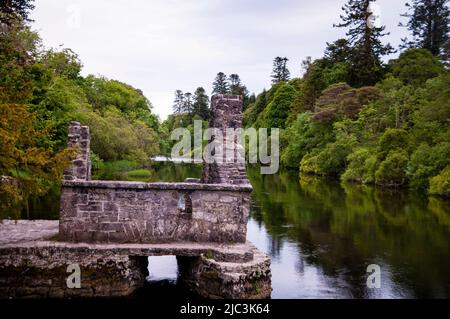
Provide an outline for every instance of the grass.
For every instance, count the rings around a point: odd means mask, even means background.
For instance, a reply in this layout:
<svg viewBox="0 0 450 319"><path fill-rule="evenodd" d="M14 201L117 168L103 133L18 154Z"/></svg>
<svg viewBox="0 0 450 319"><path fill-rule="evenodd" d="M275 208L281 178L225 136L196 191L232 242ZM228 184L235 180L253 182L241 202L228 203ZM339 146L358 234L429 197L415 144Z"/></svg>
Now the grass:
<svg viewBox="0 0 450 319"><path fill-rule="evenodd" d="M151 178L152 177L152 173L150 170L144 169L138 169L136 170L130 171L126 173L127 176L129 180L147 180Z"/></svg>
<svg viewBox="0 0 450 319"><path fill-rule="evenodd" d="M127 172L135 170L139 168L139 164L135 162L131 161L123 160L115 161L101 162L97 167L93 167L93 179L104 180L127 180Z"/></svg>

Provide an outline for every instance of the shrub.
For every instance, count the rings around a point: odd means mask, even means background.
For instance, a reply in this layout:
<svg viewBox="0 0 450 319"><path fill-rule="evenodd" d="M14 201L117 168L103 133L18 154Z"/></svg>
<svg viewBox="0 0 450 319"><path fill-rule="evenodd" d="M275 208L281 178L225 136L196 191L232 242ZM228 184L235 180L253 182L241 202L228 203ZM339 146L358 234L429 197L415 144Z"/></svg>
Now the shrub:
<svg viewBox="0 0 450 319"><path fill-rule="evenodd" d="M379 141L378 149L379 159L383 160L389 152L399 149L408 149L408 134L405 130L401 129L388 128L381 137Z"/></svg>
<svg viewBox="0 0 450 319"><path fill-rule="evenodd" d="M147 180L152 177L152 173L150 170L144 169L137 169L139 170L135 170L128 172L127 173L127 177L131 180Z"/></svg>
<svg viewBox="0 0 450 319"><path fill-rule="evenodd" d="M300 173L307 174L319 174L320 171L318 157L317 155L310 154L306 154L308 155L304 156L300 163Z"/></svg>
<svg viewBox="0 0 450 319"><path fill-rule="evenodd" d="M427 144L423 143L414 151L408 164L408 175L411 187L422 190L427 190L429 186L429 179L437 174L448 165L450 158L450 142L443 142L431 147Z"/></svg>
<svg viewBox="0 0 450 319"><path fill-rule="evenodd" d="M318 164L321 174L338 176L344 171L347 165L347 158L356 142L355 136L350 135L343 135L338 137L334 143L327 144L323 150L319 153L318 158Z"/></svg>
<svg viewBox="0 0 450 319"><path fill-rule="evenodd" d="M350 181L363 182L366 171L365 163L367 159L368 159L370 155L370 150L363 148L357 150L349 155L347 159L349 163L347 168L343 175L341 176L341 180L346 181Z"/></svg>
<svg viewBox="0 0 450 319"><path fill-rule="evenodd" d="M432 194L440 195L445 196L450 196L450 165L449 165L438 175L430 179L430 182L429 193Z"/></svg>
<svg viewBox="0 0 450 319"><path fill-rule="evenodd" d="M384 186L403 186L406 182L406 169L408 161L408 154L404 151L398 150L394 150L389 153L386 158L381 164L375 174L375 180L376 184Z"/></svg>

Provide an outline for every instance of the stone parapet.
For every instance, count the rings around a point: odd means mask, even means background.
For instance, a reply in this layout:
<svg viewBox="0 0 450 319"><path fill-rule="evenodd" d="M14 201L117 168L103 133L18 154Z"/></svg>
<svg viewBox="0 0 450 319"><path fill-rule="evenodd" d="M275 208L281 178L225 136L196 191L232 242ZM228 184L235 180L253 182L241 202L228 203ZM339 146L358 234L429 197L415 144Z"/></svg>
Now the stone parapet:
<svg viewBox="0 0 450 319"><path fill-rule="evenodd" d="M183 183L150 183L94 181L64 181L62 185L59 238L64 241L71 242L104 243L142 243L191 242L245 243L246 238L246 227L249 214L251 186L217 184Z"/></svg>

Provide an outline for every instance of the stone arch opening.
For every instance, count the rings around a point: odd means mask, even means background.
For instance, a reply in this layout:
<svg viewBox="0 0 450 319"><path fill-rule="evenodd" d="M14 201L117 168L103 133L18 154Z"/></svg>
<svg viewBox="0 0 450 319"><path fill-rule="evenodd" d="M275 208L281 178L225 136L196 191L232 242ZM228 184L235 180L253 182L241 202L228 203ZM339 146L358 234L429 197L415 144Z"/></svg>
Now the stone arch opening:
<svg viewBox="0 0 450 319"><path fill-rule="evenodd" d="M187 216L192 216L193 210L193 208L191 196L190 192L180 192L178 202L178 208L180 213L189 215Z"/></svg>

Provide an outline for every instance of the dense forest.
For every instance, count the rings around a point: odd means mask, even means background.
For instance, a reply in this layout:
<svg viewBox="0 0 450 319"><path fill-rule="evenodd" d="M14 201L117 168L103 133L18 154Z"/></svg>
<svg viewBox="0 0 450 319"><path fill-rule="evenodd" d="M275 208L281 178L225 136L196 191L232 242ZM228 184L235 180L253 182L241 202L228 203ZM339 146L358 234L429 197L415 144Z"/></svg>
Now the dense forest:
<svg viewBox="0 0 450 319"><path fill-rule="evenodd" d="M286 168L298 170L300 174L313 174L339 178L343 181L372 184L387 187L407 187L438 195L450 196L450 44L449 29L450 11L446 0L411 0L399 21L411 34L397 50L383 42L386 27L370 23L372 0L349 0L336 27L347 29L347 37L327 44L322 58L314 60L307 58L303 63L303 77L291 78L287 57L276 57L273 62L272 83L270 88L257 95L250 93L237 74L218 73L214 81L212 94L234 94L244 96L244 123L246 127L281 128L281 163ZM169 155L171 149L170 132L177 126L192 128L193 120L202 119L207 127L209 116L209 97L202 86L191 92L175 91L174 112L163 124L152 112L152 105L140 90L121 82L94 75L81 76L82 63L76 53L69 49L45 49L38 33L33 32L29 14L33 7L33 0L9 0L0 3L0 210L27 204L29 198L43 195L60 180L62 170L75 152L66 148L67 125L71 121L79 121L91 128L93 166L97 167L114 161L136 168L147 166L152 157L159 154ZM397 58L386 61L395 51Z"/></svg>
<svg viewBox="0 0 450 319"><path fill-rule="evenodd" d="M223 72L219 72L213 83L213 94L238 94L244 97L244 125L250 128L281 128L281 163L284 168L297 169L302 174L311 174L339 178L344 181L371 184L386 187L408 187L432 194L450 196L450 41L449 32L450 12L446 0L415 0L407 3L405 15L399 17L400 25L410 30L411 38L402 39L402 45L396 50L389 44L383 44L383 37L388 34L385 27L371 23L371 4L375 0L350 0L342 9L341 22L334 26L347 29L347 38L338 39L332 43L327 43L323 57L315 60L308 58L303 61L303 77L291 79L287 57L276 57L273 62L272 86L258 95L250 94L238 75L234 73L228 77ZM170 130L183 124L192 128L193 118L206 118L197 109L198 94L184 93L177 89L175 95L174 112L165 123ZM398 52L398 58L385 62L385 57ZM204 88L199 88L204 96Z"/></svg>
<svg viewBox="0 0 450 319"><path fill-rule="evenodd" d="M408 21L405 26L411 31L412 39L403 39L398 58L385 62L383 57L394 52L390 44L383 44L384 26L374 27L367 23L367 14L371 1L361 0L351 0L343 9L342 22L334 26L348 28L347 37L327 44L323 58L315 60L307 59L303 62L304 77L290 79L286 64L287 58L278 57L274 61L273 84L270 89L259 94L254 102L249 104L245 111L244 118L246 127L282 127L282 166L298 170L302 174L312 174L335 177L345 181L372 184L385 187L408 187L425 191L431 194L450 195L450 138L449 9L445 1L414 0L408 6L404 18Z"/></svg>

